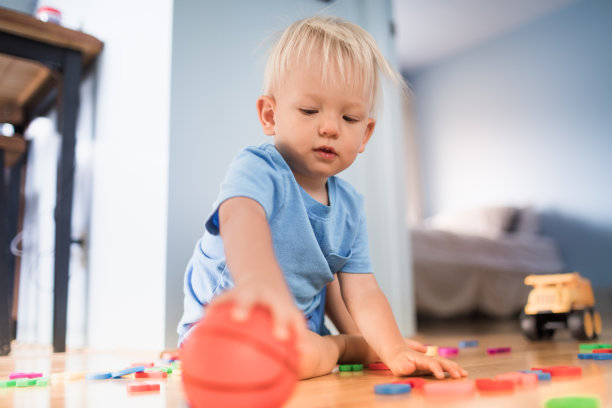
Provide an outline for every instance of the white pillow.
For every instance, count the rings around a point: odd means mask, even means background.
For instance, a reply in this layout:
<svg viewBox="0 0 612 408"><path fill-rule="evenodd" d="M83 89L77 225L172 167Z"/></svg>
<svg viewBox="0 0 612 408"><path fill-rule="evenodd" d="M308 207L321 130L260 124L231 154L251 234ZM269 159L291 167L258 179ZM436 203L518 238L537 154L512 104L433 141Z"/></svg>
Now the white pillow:
<svg viewBox="0 0 612 408"><path fill-rule="evenodd" d="M491 238L497 238L505 234L518 210L514 207L508 206L498 206L479 209L475 209L444 212L428 218L425 223L430 228L465 234L480 236Z"/></svg>

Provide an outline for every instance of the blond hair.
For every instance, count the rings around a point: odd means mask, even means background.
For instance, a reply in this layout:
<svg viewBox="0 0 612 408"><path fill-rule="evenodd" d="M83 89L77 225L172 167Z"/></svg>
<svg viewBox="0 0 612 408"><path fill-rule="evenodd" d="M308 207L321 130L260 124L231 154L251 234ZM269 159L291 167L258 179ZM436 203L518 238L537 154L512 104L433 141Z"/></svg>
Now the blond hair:
<svg viewBox="0 0 612 408"><path fill-rule="evenodd" d="M310 63L310 55L320 57L321 61L322 80L324 84L328 79L327 73L331 70L335 70L354 90L371 97L371 113L375 112L380 99L380 74L382 74L405 91L406 87L404 80L396 70L392 68L379 49L374 39L367 31L355 24L336 17L328 16L316 16L297 21L290 25L282 34L272 49L268 59L265 72L263 93L273 96L276 89L280 85L293 64L297 63L300 58L306 58L306 63Z"/></svg>

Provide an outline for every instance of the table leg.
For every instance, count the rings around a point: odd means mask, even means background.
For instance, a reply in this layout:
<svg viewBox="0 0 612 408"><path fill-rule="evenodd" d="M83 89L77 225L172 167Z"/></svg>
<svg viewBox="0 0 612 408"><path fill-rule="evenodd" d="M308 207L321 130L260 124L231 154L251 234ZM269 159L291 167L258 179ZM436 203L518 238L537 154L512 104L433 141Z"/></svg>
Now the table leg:
<svg viewBox="0 0 612 408"><path fill-rule="evenodd" d="M9 273L13 273L9 269L9 261L10 253L9 246L10 240L8 237L8 221L7 190L5 184L5 175L4 151L0 149L0 355L7 355L10 351L10 330L11 310L9 302L9 290L13 290L9 286Z"/></svg>
<svg viewBox="0 0 612 408"><path fill-rule="evenodd" d="M76 128L76 120L79 102L79 87L81 76L81 53L74 51L66 50L63 69L61 96L58 125L62 137L60 155L58 166L57 189L55 216L56 229L55 234L54 300L53 319L53 352L64 352L66 348L67 310L71 233L71 222L75 160Z"/></svg>

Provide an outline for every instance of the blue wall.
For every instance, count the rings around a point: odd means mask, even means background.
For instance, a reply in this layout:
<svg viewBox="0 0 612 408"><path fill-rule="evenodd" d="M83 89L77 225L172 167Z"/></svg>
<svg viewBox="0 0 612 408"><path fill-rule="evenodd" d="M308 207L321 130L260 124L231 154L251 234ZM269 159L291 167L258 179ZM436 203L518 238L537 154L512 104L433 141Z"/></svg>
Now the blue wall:
<svg viewBox="0 0 612 408"><path fill-rule="evenodd" d="M556 238L569 271L578 269L598 287L612 287L612 2L605 0L582 0L470 51L417 73L407 75L415 96L416 118L421 157L425 215L431 215L443 210L493 204L532 205L542 212L542 233Z"/></svg>
<svg viewBox="0 0 612 408"><path fill-rule="evenodd" d="M33 14L36 8L37 0L0 0L0 7L2 7L21 12L27 14Z"/></svg>

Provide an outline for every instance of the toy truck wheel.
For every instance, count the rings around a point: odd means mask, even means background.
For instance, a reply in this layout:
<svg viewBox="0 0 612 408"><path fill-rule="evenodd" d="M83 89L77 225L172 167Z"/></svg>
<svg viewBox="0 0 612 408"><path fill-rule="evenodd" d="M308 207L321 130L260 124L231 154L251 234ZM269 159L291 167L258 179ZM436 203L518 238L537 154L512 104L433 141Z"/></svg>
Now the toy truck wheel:
<svg viewBox="0 0 612 408"><path fill-rule="evenodd" d="M593 325L594 334L593 338L596 338L600 336L602 331L602 322L601 317L598 311L592 309Z"/></svg>
<svg viewBox="0 0 612 408"><path fill-rule="evenodd" d="M571 312L568 318L568 326L572 335L575 339L582 340L589 340L594 338L595 336L593 317L590 311L586 310L577 310Z"/></svg>
<svg viewBox="0 0 612 408"><path fill-rule="evenodd" d="M539 340L547 340L552 338L554 334L554 329L544 329L545 321L537 315L528 315L521 311L520 322L521 328L523 332L528 339L536 341Z"/></svg>

